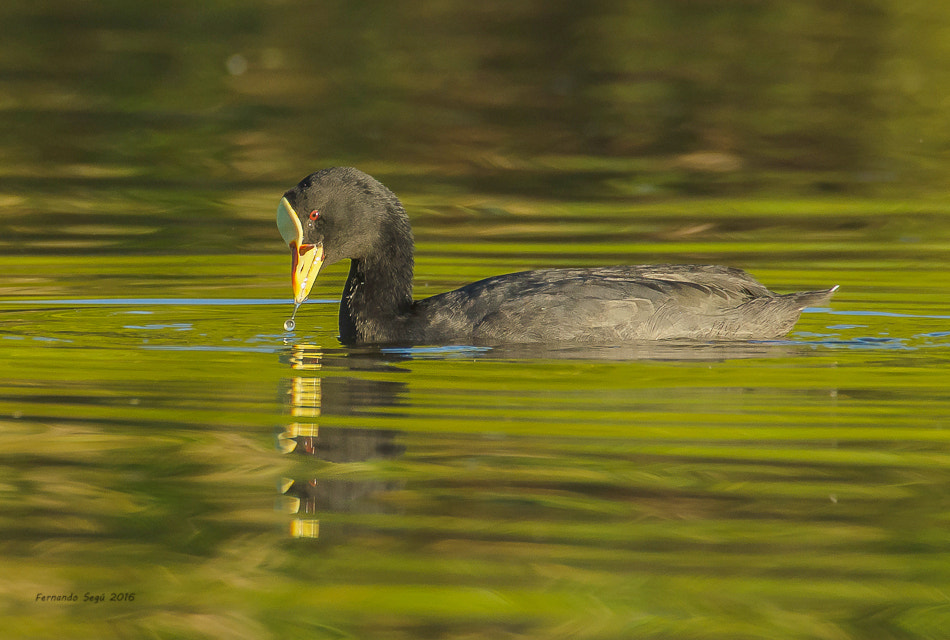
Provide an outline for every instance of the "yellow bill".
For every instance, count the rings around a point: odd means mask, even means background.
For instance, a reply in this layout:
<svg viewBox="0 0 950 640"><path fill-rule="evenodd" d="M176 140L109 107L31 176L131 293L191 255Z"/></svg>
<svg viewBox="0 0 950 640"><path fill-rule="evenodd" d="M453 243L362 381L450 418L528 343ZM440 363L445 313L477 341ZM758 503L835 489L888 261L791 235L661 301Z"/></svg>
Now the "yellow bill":
<svg viewBox="0 0 950 640"><path fill-rule="evenodd" d="M295 304L300 304L308 297L324 260L324 253L322 243L314 244L305 244L303 230L298 216L286 198L282 198L277 209L277 225L281 235L290 248L292 257L292 287Z"/></svg>

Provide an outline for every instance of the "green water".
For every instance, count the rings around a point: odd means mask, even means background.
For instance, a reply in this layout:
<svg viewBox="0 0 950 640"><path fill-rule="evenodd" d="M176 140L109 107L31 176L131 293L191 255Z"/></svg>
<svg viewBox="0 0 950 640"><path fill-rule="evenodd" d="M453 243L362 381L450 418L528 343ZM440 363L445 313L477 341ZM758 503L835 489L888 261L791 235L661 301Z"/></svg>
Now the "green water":
<svg viewBox="0 0 950 640"><path fill-rule="evenodd" d="M256 2L146 5L111 2L83 8L57 2L7 2L0 10L0 255L0 622L3 638L395 638L783 639L945 638L950 627L950 223L946 63L950 10L923 3L430 3ZM736 345L630 345L623 347L345 349L337 341L337 309L347 265L326 268L290 333L290 263L273 221L279 195L311 170L335 164L356 164L402 196L417 236L415 296L428 296L491 275L535 267L662 262L717 263L743 267L778 292L841 286L829 309L809 309L786 340Z"/></svg>

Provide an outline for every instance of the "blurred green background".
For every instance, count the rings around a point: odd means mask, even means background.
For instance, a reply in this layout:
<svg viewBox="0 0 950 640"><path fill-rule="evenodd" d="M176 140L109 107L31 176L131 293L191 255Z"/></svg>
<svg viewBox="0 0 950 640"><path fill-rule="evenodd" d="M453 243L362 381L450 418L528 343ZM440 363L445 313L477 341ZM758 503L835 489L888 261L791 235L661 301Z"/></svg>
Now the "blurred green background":
<svg viewBox="0 0 950 640"><path fill-rule="evenodd" d="M269 218L278 194L312 170L337 164L356 165L380 178L422 213L448 203L448 214L488 196L633 203L688 197L891 199L918 211L944 196L948 173L950 74L950 10L939 4L911 1L785 2L681 0L645 1L331 2L11 2L0 8L4 34L0 44L0 251L6 254L40 254L52 245L65 252L243 253L275 250ZM947 227L944 215L927 225Z"/></svg>
<svg viewBox="0 0 950 640"><path fill-rule="evenodd" d="M7 0L0 4L0 627L9 638L520 638L791 640L944 638L950 625L950 447L948 151L950 147L950 5L913 0L399 1L88 2ZM775 344L538 351L421 348L383 352L339 348L335 316L346 265L325 270L292 335L279 330L290 311L289 260L273 221L279 195L313 170L339 164L357 165L390 186L406 203L417 239L416 296L421 297L494 274L541 266L651 262L710 262L747 268L777 292L842 285L830 309L807 312L788 341ZM135 600L92 605L37 602L35 594L136 592ZM293 455L284 455L293 433L306 435Z"/></svg>

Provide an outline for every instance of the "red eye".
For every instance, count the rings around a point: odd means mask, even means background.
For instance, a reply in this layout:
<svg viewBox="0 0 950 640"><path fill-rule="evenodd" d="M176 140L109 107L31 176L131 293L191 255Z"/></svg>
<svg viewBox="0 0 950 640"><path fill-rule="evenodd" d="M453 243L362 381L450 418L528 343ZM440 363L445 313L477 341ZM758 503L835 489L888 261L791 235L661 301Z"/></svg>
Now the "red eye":
<svg viewBox="0 0 950 640"><path fill-rule="evenodd" d="M317 220L319 218L320 214L318 210L314 210L310 212L309 217L310 220L313 221Z"/></svg>

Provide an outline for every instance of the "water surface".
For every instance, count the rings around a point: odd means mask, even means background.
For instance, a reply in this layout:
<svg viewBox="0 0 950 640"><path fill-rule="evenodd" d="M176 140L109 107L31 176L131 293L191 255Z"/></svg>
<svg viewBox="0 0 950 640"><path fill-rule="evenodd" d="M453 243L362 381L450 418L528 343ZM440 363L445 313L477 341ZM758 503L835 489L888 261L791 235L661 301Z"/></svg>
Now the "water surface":
<svg viewBox="0 0 950 640"><path fill-rule="evenodd" d="M247 3L85 7L9 2L0 11L11 35L0 48L0 420L0 617L5 638L694 638L748 639L942 638L950 626L950 476L950 219L947 198L946 9L929 5L725 2L368 4ZM728 264L747 269L777 292L841 286L830 307L808 310L786 340L738 344L536 348L426 345L402 349L346 349L337 340L337 305L347 265L327 267L290 333L289 260L273 222L279 195L308 172L334 164L356 164L401 195L417 234L415 296L428 296L486 276L538 267L663 262Z"/></svg>

